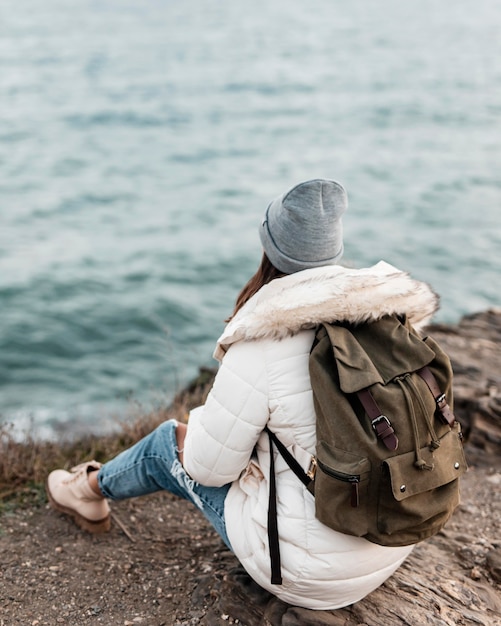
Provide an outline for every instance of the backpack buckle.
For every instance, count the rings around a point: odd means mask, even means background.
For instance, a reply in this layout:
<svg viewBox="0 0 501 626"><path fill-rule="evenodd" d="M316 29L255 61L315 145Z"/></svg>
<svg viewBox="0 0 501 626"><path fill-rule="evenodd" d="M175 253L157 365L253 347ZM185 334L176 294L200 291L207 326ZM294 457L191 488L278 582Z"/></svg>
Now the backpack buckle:
<svg viewBox="0 0 501 626"><path fill-rule="evenodd" d="M316 472L317 466L317 461L315 456L312 456L311 459L309 468L307 472L306 473L308 477L312 480L314 480Z"/></svg>
<svg viewBox="0 0 501 626"><path fill-rule="evenodd" d="M396 450L398 446L398 440L390 421L386 416L381 414L370 422L377 436L389 450Z"/></svg>
<svg viewBox="0 0 501 626"><path fill-rule="evenodd" d="M445 393L443 393L435 399L436 404L438 409L441 410L445 406L446 402L446 397Z"/></svg>
<svg viewBox="0 0 501 626"><path fill-rule="evenodd" d="M372 426L378 436L379 436L379 432L383 430L380 425L383 421L385 423L387 428L392 428L391 423L387 417L387 416L381 414L377 417L371 421Z"/></svg>

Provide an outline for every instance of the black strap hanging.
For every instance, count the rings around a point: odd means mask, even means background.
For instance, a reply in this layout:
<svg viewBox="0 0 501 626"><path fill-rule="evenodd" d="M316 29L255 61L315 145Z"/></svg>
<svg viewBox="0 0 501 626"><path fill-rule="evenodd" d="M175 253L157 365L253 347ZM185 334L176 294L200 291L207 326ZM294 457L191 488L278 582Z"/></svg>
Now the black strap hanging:
<svg viewBox="0 0 501 626"><path fill-rule="evenodd" d="M268 537L271 565L271 584L282 584L281 565L277 517L276 484L273 448L273 442L290 468L307 488L312 482L312 478L305 472L297 461L278 438L266 426L265 429L269 438L270 460L269 495L268 518Z"/></svg>
<svg viewBox="0 0 501 626"><path fill-rule="evenodd" d="M270 439L270 447L272 442L273 442L289 467L307 488L313 480L303 469L299 463L275 434L270 431L267 426L263 429L267 432Z"/></svg>
<svg viewBox="0 0 501 626"><path fill-rule="evenodd" d="M268 537L271 565L271 584L282 585L281 566L277 518L276 485L274 461L272 433L266 428L269 437L270 459L269 494L268 519Z"/></svg>

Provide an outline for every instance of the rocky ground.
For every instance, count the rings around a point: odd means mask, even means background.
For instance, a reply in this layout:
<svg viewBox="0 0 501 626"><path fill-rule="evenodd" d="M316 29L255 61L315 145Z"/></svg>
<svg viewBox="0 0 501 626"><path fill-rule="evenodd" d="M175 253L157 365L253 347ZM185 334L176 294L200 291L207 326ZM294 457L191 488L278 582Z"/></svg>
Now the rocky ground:
<svg viewBox="0 0 501 626"><path fill-rule="evenodd" d="M43 503L35 508L14 510L0 518L0 626L85 625L128 626L171 626L240 624L247 626L364 626L474 625L501 626L501 311L489 311L463 319L458 326L434 326L429 331L450 353L456 374L456 411L469 435L466 450L470 468L462 483L462 503L442 533L418 545L406 563L384 585L357 604L338 611L310 611L282 603L254 585L201 515L189 505L165 493L113 505L114 525L109 535L94 537L81 532Z"/></svg>

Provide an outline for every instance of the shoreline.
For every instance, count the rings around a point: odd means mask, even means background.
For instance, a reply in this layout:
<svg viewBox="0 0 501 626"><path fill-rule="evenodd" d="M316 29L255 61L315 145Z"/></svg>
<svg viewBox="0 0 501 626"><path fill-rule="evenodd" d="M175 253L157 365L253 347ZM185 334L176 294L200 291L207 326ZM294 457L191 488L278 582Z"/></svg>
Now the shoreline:
<svg viewBox="0 0 501 626"><path fill-rule="evenodd" d="M4 508L10 509L17 503L30 503L30 493L36 502L43 492L46 477L51 470L57 467L68 468L78 464L84 459L92 458L103 463L132 445L150 432L163 421L173 418L186 423L189 410L203 403L212 383L216 369L200 368L198 376L176 395L170 405L142 415L131 421L118 421L116 431L108 433L93 433L71 436L71 432L50 440L34 438L29 432L21 440L11 429L10 424L0 425L0 519Z"/></svg>

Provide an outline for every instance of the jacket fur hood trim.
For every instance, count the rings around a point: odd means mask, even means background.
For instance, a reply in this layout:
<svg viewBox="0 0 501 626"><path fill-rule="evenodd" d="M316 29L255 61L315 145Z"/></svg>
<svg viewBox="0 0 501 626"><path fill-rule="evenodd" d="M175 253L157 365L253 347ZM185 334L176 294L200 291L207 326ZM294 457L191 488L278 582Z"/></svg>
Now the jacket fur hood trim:
<svg viewBox="0 0 501 626"><path fill-rule="evenodd" d="M388 314L405 314L413 326L418 329L428 323L438 308L439 298L426 283L413 279L406 273L380 260L374 267L360 269L351 269L340 266L328 266L305 270L274 280L262 288L252 297L229 323L218 341L214 357L220 361L229 346L234 342L269 338L279 340L305 329L312 329L324 322L346 321L352 323L374 321Z"/></svg>

